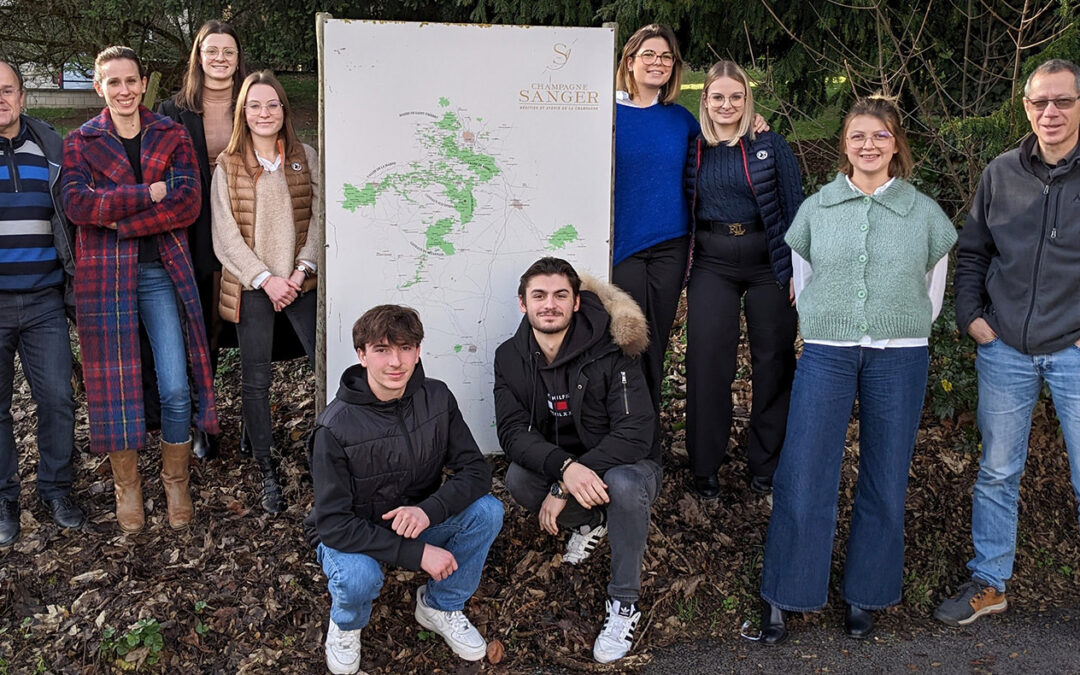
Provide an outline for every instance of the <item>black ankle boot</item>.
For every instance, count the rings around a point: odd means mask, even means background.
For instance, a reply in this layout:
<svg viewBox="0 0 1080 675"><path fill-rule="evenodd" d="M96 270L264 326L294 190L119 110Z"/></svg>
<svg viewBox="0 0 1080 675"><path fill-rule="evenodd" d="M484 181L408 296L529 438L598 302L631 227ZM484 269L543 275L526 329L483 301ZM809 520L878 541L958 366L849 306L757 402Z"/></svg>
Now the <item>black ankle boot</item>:
<svg viewBox="0 0 1080 675"><path fill-rule="evenodd" d="M257 462L262 473L262 488L261 505L266 512L272 515L282 514L286 507L277 475L270 458L265 458L257 458Z"/></svg>
<svg viewBox="0 0 1080 675"><path fill-rule="evenodd" d="M241 421L240 437L239 450L242 455L252 455L252 450L250 440L246 431L245 425Z"/></svg>
<svg viewBox="0 0 1080 675"><path fill-rule="evenodd" d="M851 605L847 605L845 615L845 631L848 636L857 639L864 639L868 637L872 634L874 627L874 620L872 612Z"/></svg>
<svg viewBox="0 0 1080 675"><path fill-rule="evenodd" d="M718 497L721 491L719 482L716 473L705 476L694 475L694 489L701 498L706 499L714 499Z"/></svg>
<svg viewBox="0 0 1080 675"><path fill-rule="evenodd" d="M219 441L217 434L210 434L198 429L194 429L192 435L192 452L198 459L205 460L212 459L218 457Z"/></svg>
<svg viewBox="0 0 1080 675"><path fill-rule="evenodd" d="M761 635L760 640L763 644L771 646L779 645L787 639L788 633L785 624L784 611L772 605L766 601L762 601Z"/></svg>

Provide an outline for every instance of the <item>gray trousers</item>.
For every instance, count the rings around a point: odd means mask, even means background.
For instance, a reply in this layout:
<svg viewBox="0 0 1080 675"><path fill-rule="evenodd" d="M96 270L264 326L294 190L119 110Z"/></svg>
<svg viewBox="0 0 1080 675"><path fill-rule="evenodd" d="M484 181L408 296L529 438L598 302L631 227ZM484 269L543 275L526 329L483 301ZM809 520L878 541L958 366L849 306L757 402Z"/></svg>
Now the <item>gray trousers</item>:
<svg viewBox="0 0 1080 675"><path fill-rule="evenodd" d="M609 596L621 602L638 602L640 591L642 563L648 536L651 508L661 489L662 469L656 462L646 459L633 464L621 465L607 470L601 477L608 487L609 504L603 508L585 509L571 496L557 521L559 525L568 528L599 525L605 511L611 550L611 577L607 590ZM547 477L511 463L506 474L506 486L514 500L532 512L537 513L552 484Z"/></svg>

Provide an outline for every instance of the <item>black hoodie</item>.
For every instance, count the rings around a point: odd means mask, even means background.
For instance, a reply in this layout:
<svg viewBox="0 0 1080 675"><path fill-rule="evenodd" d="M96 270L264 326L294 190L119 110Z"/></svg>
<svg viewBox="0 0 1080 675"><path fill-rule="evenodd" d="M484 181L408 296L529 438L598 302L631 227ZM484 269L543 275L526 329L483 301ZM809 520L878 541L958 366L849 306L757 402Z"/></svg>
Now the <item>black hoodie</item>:
<svg viewBox="0 0 1080 675"><path fill-rule="evenodd" d="M564 461L570 456L602 475L607 469L648 459L661 462L661 448L655 437L655 419L651 401L637 355L626 354L609 332L611 318L596 293L583 289L580 308L573 316L573 324L556 359L548 365L537 347L527 317L523 319L515 336L503 343L496 352L494 389L498 435L502 449L514 463L555 480ZM565 378L570 394L569 407L582 453L558 444L556 418L550 414L547 400L548 382Z"/></svg>
<svg viewBox="0 0 1080 675"><path fill-rule="evenodd" d="M304 522L306 536L312 545L320 543L344 553L364 553L379 561L418 571L425 542L398 536L380 516L401 505L419 505L434 526L459 513L491 489L491 470L459 411L455 398L443 382L426 378L419 362L401 399L380 402L369 387L365 367L357 365L345 370L335 399L318 418L307 447L314 487L314 506ZM444 484L443 468L454 472Z"/></svg>

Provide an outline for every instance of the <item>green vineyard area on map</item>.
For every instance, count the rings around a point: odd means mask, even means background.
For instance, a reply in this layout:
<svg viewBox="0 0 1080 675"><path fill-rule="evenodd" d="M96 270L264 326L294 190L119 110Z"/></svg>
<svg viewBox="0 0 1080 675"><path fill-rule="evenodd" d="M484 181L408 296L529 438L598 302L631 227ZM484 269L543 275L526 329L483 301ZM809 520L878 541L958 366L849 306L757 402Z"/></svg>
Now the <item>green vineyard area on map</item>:
<svg viewBox="0 0 1080 675"><path fill-rule="evenodd" d="M412 136L422 151L421 158L387 164L390 169L386 174L360 185L344 183L342 207L350 213L379 205L387 198L420 210L419 223L399 222L394 224L411 234L423 232L423 241L415 240L417 254L406 278L398 283L399 290L424 282L424 267L443 257L456 255L462 243L460 238L477 216L477 188L493 182L502 172L495 155L484 152L493 141L478 117L473 117L461 109L451 109L449 97L438 97L438 114L429 115L430 119L416 126ZM545 249L559 250L580 239L579 231L572 225L564 225L546 237ZM519 200L513 198L515 208L522 208Z"/></svg>
<svg viewBox="0 0 1080 675"><path fill-rule="evenodd" d="M567 225L553 232L548 238L548 246L549 250L558 250L563 248L568 244L575 241L579 238L579 234L576 228L572 225Z"/></svg>

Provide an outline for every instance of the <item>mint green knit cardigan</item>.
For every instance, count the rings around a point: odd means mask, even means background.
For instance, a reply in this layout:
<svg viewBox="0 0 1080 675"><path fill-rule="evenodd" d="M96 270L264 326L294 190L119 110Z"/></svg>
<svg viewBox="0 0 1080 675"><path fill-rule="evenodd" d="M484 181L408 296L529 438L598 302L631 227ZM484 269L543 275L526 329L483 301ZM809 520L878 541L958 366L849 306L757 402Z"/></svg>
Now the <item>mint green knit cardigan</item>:
<svg viewBox="0 0 1080 675"><path fill-rule="evenodd" d="M957 241L957 231L938 204L902 179L897 179L879 195L867 196L853 190L842 173L804 201L785 237L790 248L810 263L813 274L798 299L800 330L804 339L857 341L868 334L872 340L903 338L929 338L933 308L926 289L926 276Z"/></svg>

